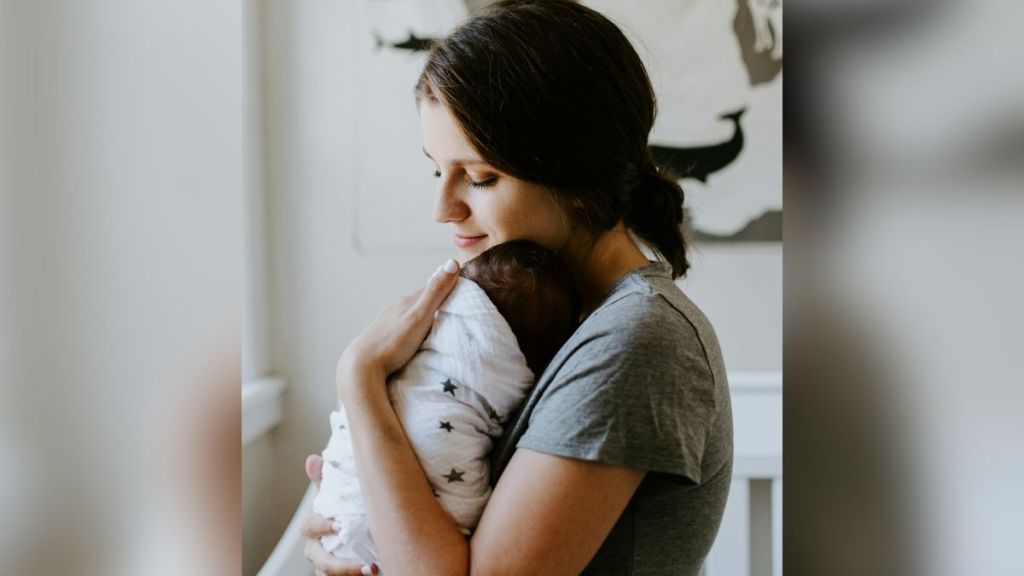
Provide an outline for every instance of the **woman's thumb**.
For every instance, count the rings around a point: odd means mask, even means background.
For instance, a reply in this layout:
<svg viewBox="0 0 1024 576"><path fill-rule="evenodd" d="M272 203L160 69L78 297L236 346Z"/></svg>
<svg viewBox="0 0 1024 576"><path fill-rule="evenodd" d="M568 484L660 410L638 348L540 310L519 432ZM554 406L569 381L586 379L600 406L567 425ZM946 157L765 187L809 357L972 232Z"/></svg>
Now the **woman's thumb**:
<svg viewBox="0 0 1024 576"><path fill-rule="evenodd" d="M446 263L437 269L420 296L417 306L432 316L452 290L456 282L460 268L458 262L450 258Z"/></svg>

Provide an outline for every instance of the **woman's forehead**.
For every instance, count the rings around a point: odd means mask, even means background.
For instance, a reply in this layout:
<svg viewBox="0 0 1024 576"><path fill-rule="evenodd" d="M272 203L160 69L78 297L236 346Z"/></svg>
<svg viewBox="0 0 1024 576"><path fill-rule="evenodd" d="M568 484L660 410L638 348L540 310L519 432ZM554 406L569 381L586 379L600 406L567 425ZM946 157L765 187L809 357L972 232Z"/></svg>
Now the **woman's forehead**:
<svg viewBox="0 0 1024 576"><path fill-rule="evenodd" d="M423 149L425 154L439 164L452 164L465 165L486 163L468 140L457 121L448 109L440 103L424 101L420 105L420 118L422 127Z"/></svg>

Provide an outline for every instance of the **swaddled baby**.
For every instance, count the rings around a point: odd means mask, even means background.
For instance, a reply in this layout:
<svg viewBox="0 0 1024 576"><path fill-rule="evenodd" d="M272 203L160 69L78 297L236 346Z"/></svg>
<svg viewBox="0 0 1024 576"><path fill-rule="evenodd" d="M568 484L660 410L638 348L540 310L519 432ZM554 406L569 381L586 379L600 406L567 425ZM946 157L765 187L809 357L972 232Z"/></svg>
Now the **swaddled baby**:
<svg viewBox="0 0 1024 576"><path fill-rule="evenodd" d="M518 408L542 371L576 327L581 306L567 269L553 253L531 241L518 240L497 245L465 264L456 286L437 312L432 330L409 363L389 378L387 394L440 504L468 536L473 530L491 493L487 456L509 416ZM322 537L323 546L337 556L371 564L380 562L370 534L363 497L360 491L347 421L343 410L331 413L331 437L325 450L322 483L313 508L319 515L333 519L338 534Z"/></svg>

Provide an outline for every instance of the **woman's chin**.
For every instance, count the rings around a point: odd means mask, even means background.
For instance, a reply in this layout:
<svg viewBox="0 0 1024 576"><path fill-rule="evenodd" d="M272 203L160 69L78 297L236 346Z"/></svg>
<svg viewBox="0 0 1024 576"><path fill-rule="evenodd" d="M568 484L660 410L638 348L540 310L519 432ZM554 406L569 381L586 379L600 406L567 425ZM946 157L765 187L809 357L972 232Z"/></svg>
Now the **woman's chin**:
<svg viewBox="0 0 1024 576"><path fill-rule="evenodd" d="M490 246L473 246L475 247L459 249L457 259L461 265L462 265L483 253Z"/></svg>

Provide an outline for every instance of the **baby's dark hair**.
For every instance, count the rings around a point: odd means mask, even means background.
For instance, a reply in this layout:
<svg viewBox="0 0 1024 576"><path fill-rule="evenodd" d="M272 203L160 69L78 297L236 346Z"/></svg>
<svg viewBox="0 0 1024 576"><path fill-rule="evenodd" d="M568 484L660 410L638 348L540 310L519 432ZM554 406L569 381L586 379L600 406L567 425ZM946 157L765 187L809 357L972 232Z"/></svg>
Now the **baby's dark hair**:
<svg viewBox="0 0 1024 576"><path fill-rule="evenodd" d="M494 246L466 263L462 269L461 276L470 279L481 287L508 323L514 334L531 370L538 378L552 358L577 327L581 304L568 268L553 252L534 242L526 240L514 240Z"/></svg>

